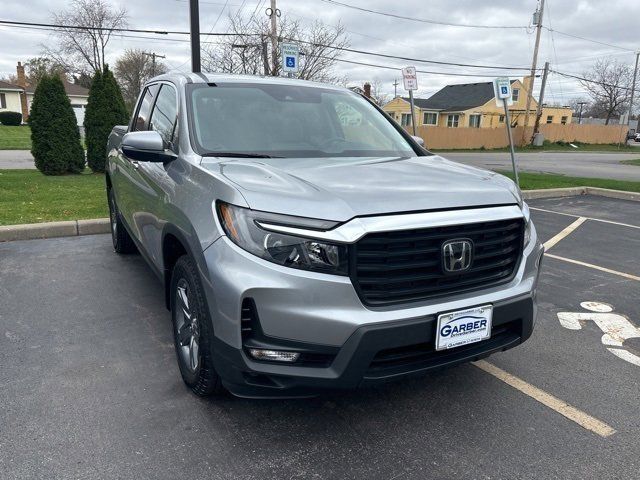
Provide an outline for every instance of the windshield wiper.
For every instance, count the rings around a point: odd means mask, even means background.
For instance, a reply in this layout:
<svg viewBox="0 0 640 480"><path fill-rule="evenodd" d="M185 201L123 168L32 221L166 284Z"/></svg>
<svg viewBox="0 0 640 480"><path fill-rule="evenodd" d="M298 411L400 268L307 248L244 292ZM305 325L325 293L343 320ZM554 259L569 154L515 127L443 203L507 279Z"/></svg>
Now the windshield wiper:
<svg viewBox="0 0 640 480"><path fill-rule="evenodd" d="M253 153L231 152L207 152L202 155L208 157L221 157L244 158L284 158L282 157L274 156L266 154L258 153Z"/></svg>

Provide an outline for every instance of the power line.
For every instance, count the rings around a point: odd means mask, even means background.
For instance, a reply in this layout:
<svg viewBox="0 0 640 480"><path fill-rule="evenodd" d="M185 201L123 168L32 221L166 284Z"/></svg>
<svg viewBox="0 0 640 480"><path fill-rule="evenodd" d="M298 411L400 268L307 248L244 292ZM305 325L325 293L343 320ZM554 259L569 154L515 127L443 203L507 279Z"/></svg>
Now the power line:
<svg viewBox="0 0 640 480"><path fill-rule="evenodd" d="M528 26L489 25L471 24L464 24L440 21L435 20L404 16L396 14L369 9L352 5L334 0L320 0L326 3L337 5L348 8L368 13L389 17L405 20L423 23L446 26L474 28L491 29L528 29Z"/></svg>
<svg viewBox="0 0 640 480"><path fill-rule="evenodd" d="M316 56L316 57L340 62L363 66L385 69L397 71L401 69L401 67L368 63L352 60L320 56ZM416 70L417 73L436 75L464 77L479 77L483 78L495 76L495 73L491 72L486 73L468 74L452 72L453 73L436 71Z"/></svg>
<svg viewBox="0 0 640 480"><path fill-rule="evenodd" d="M186 31L174 31L162 30L144 29L122 28L99 27L91 26L66 25L42 23L0 20L0 25L15 26L23 26L46 27L55 29L72 30L92 30L114 32L146 33L150 34L165 35L173 34L180 35L190 35L190 32ZM201 33L201 35L220 36L237 36L242 34L230 33L217 33L212 32L208 33Z"/></svg>
<svg viewBox="0 0 640 480"><path fill-rule="evenodd" d="M290 37L285 39L313 46L328 48L357 54L402 60L419 63L426 63L431 64L455 66L471 68L480 68L506 70L523 70L527 71L531 68L525 67L493 66L487 65L480 65L449 62L440 61L400 56L362 50L354 49L346 47L341 47L296 39Z"/></svg>
<svg viewBox="0 0 640 480"><path fill-rule="evenodd" d="M400 56L336 46L301 40L302 39L286 38L289 40L304 44L338 50L363 55L402 60L411 62L453 66L472 68L479 68L505 70L530 70L526 67L480 65L423 59ZM184 35L189 35L191 32L183 31L170 31L150 29L118 28L95 27L72 25L62 25L28 22L21 22L4 20L0 20L0 25L15 26L28 26L43 27L55 29L95 30L115 32L126 32L169 35L167 34ZM258 36L261 34L245 33L201 33L201 35L216 36Z"/></svg>
<svg viewBox="0 0 640 480"><path fill-rule="evenodd" d="M550 32L554 32L558 34L573 38L579 39L585 41L594 43L614 48L630 52L635 52L635 50L623 47L613 44L592 39L573 34L568 33L553 29L550 27L542 26Z"/></svg>
<svg viewBox="0 0 640 480"><path fill-rule="evenodd" d="M584 82L597 84L608 87L615 88L622 90L630 91L631 88L604 82L600 82L595 80L589 79L582 76L561 72L554 70L550 70L550 72L555 73L564 77L571 78Z"/></svg>

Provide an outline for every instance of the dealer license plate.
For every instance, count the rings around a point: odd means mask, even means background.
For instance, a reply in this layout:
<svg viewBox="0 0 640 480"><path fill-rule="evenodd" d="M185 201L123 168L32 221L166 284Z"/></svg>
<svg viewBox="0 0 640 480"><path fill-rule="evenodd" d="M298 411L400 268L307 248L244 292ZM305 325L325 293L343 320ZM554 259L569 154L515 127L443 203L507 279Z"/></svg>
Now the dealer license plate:
<svg viewBox="0 0 640 480"><path fill-rule="evenodd" d="M435 344L436 350L444 350L461 346L480 341L489 338L491 333L492 315L493 305L486 305L438 315L437 324L436 342Z"/></svg>

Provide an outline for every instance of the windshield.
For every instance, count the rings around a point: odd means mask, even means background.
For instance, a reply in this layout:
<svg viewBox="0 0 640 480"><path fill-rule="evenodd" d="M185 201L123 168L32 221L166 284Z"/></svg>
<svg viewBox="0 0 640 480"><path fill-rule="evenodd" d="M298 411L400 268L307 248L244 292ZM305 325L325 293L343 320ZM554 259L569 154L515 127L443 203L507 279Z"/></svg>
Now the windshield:
<svg viewBox="0 0 640 480"><path fill-rule="evenodd" d="M415 152L405 139L384 116L365 100L353 92L302 86L263 84L218 84L217 86L195 85L189 87L189 99L193 136L201 154L238 156L242 154L277 157L405 157L416 156Z"/></svg>

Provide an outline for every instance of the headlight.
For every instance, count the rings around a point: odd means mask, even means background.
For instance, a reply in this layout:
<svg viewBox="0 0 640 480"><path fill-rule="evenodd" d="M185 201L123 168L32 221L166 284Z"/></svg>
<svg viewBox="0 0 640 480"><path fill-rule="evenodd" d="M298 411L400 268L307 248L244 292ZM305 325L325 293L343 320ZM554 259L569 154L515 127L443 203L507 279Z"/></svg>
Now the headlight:
<svg viewBox="0 0 640 480"><path fill-rule="evenodd" d="M289 216L256 211L221 202L217 202L217 211L220 222L227 236L241 248L263 259L288 267L342 275L348 275L347 249L345 245L328 243L323 241L267 231L259 226L259 222L293 226L319 230L326 230L335 226L335 222Z"/></svg>

